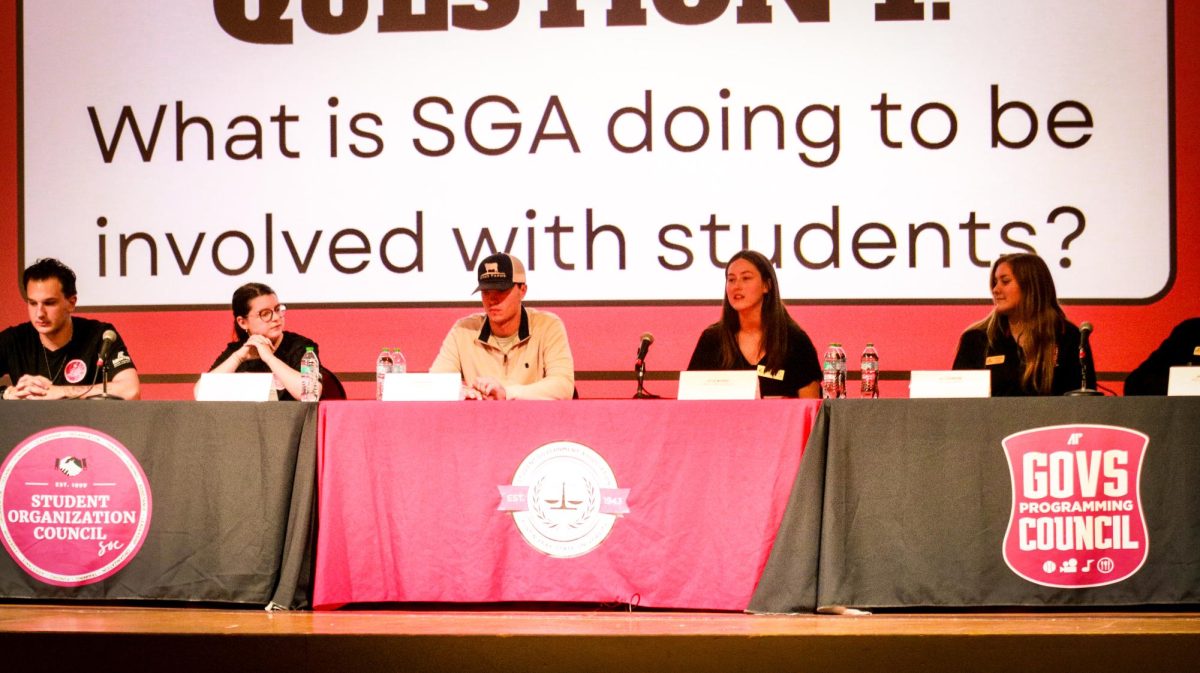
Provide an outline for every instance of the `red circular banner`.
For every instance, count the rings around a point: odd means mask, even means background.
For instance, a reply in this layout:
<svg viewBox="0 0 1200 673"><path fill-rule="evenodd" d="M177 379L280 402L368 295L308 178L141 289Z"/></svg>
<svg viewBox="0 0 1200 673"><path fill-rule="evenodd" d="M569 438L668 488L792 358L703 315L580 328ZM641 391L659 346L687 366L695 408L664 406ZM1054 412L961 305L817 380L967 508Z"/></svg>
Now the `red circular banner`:
<svg viewBox="0 0 1200 673"><path fill-rule="evenodd" d="M137 554L149 530L152 508L151 492L145 474L132 454L116 439L90 428L65 426L42 431L23 440L0 466L0 540L11 557L24 571L44 583L61 586L78 586L100 581L118 572Z"/></svg>

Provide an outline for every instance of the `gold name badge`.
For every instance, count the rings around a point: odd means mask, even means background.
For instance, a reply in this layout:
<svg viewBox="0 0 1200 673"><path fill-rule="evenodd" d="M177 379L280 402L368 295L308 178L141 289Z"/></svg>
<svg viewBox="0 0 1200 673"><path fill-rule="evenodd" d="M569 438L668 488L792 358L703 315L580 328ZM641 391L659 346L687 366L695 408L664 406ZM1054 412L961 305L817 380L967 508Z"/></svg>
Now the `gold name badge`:
<svg viewBox="0 0 1200 673"><path fill-rule="evenodd" d="M784 377L785 370L780 370L772 372L767 371L764 365L759 365L757 368L757 372L758 376L782 381Z"/></svg>
<svg viewBox="0 0 1200 673"><path fill-rule="evenodd" d="M988 366L1003 364L1005 360L1005 355L1001 354L987 357L985 361L985 365Z"/></svg>

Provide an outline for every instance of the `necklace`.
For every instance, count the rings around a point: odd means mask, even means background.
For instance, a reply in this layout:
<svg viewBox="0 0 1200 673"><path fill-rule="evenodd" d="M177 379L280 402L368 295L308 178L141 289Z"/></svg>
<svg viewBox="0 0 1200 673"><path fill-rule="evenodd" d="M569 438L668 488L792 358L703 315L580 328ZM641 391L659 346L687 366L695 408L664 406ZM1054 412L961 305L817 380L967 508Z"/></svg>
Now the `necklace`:
<svg viewBox="0 0 1200 673"><path fill-rule="evenodd" d="M52 385L65 368L65 366L67 359L65 355L57 373L53 373L49 362L48 351L43 343L42 347L47 374L51 377L49 379Z"/></svg>

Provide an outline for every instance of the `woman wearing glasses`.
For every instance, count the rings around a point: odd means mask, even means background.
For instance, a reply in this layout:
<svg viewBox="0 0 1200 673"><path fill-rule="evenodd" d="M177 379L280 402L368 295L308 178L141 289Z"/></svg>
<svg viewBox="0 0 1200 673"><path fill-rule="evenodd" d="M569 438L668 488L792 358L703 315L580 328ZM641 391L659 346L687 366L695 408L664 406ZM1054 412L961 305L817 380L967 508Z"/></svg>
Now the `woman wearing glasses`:
<svg viewBox="0 0 1200 673"><path fill-rule="evenodd" d="M319 354L317 344L306 337L284 330L286 307L279 302L275 293L269 286L259 283L246 283L234 292L232 300L234 327L238 340L230 343L222 354L217 357L210 371L220 373L248 372L273 374L280 400L295 400L301 397L300 361L307 347L312 347Z"/></svg>

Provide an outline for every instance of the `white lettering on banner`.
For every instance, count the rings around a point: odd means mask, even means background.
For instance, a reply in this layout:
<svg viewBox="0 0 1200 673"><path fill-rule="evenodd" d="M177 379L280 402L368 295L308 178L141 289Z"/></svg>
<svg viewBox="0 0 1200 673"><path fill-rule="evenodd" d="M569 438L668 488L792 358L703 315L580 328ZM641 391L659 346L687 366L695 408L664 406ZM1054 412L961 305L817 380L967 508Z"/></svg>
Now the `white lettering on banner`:
<svg viewBox="0 0 1200 673"><path fill-rule="evenodd" d="M49 508L64 509L79 508L84 509L107 508L111 496L105 495L32 495L30 499L32 508Z"/></svg>
<svg viewBox="0 0 1200 673"><path fill-rule="evenodd" d="M48 510L43 511L35 510L17 510L13 509L6 512L6 520L10 523L34 523L84 525L97 524L113 525L126 524L135 524L137 520L137 512L125 510L119 511L106 511L102 510L92 511Z"/></svg>
<svg viewBox="0 0 1200 673"><path fill-rule="evenodd" d="M1017 508L1020 513L1055 513L1133 511L1133 501L1095 500L1102 491L1105 497L1118 498L1128 495L1128 453L1120 450L1075 450L1049 452L1028 452L1022 455L1023 499ZM1019 548L1024 551L1049 550L1070 551L1100 549L1137 549L1138 543L1129 539L1129 516L1055 516L1051 517L1021 517L1017 522L1019 533ZM1048 502L1037 502L1045 498L1053 499Z"/></svg>
<svg viewBox="0 0 1200 673"><path fill-rule="evenodd" d="M734 252L749 246L769 255L791 300L893 301L979 298L987 267L1001 253L1028 250L1048 258L1063 298L1141 301L1159 294L1172 276L1168 1L1063 0L1050 12L1043 3L913 2L909 0L613 0L604 6L569 0L411 3L404 0L217 0L211 4L131 0L58 11L51 2L22 4L22 264L53 254L75 268L93 306L158 306L224 303L232 286L263 279L299 303L468 303L478 259L501 250L523 258L539 300L624 302L712 299L711 276Z"/></svg>
<svg viewBox="0 0 1200 673"><path fill-rule="evenodd" d="M1021 551L1046 550L1071 551L1102 549L1139 549L1139 543L1129 537L1130 518L1126 516L1099 516L1095 517L1073 516L1069 517L1052 517L1022 518L1017 522L1020 533L1019 542Z"/></svg>
<svg viewBox="0 0 1200 673"><path fill-rule="evenodd" d="M1128 453L1123 451L1110 450L1106 451L1063 451L1050 453L1030 452L1023 455L1023 496L1028 499L1052 498L1070 498L1079 495L1086 498L1094 498L1098 496L1100 483L1103 479L1103 493L1105 497L1118 498L1128 494Z"/></svg>
<svg viewBox="0 0 1200 673"><path fill-rule="evenodd" d="M1068 500L1068 501L1034 502L1021 502L1018 506L1018 513L1024 514L1031 513L1073 513L1096 512L1123 512L1135 511L1134 503L1130 500L1117 500L1083 501Z"/></svg>
<svg viewBox="0 0 1200 673"><path fill-rule="evenodd" d="M54 527L34 527L33 532L34 540L103 540L107 539L101 527L76 528Z"/></svg>

